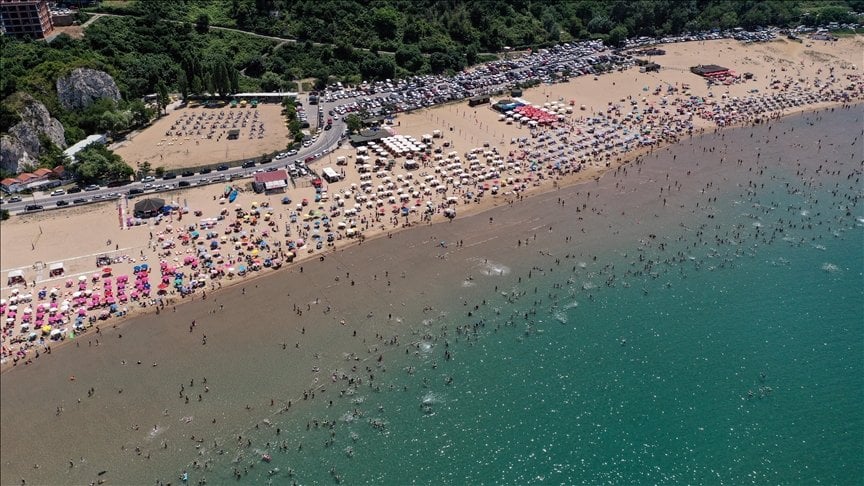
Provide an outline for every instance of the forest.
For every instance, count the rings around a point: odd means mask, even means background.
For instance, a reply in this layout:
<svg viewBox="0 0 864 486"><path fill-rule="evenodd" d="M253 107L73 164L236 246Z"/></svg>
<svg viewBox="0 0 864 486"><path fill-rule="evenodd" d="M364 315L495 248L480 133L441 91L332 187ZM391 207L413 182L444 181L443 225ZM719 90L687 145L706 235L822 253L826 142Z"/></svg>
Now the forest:
<svg viewBox="0 0 864 486"><path fill-rule="evenodd" d="M64 124L69 144L96 130L122 131L146 123L153 114L138 100L154 92L163 103L170 92L186 96L207 92L224 95L240 91L296 90L303 79L318 87L335 80L356 84L364 79L384 79L419 74L449 72L492 58L506 47L534 47L577 39L598 38L613 43L632 36L656 36L716 28L807 25L854 21L851 11L864 11L864 0L811 1L807 0L642 0L633 1L563 0L489 0L475 3L461 0L233 0L118 1L105 0L88 10L122 15L103 17L88 27L82 40L62 34L49 43L0 37L4 65L0 77L0 133L16 122L14 93L25 91L40 101ZM55 80L80 66L103 70L115 78L125 101L97 104L82 112L63 111L57 100ZM285 42L212 27L221 26L298 40Z"/></svg>
<svg viewBox="0 0 864 486"><path fill-rule="evenodd" d="M462 0L176 0L169 2L102 2L101 11L142 15L154 10L161 18L194 22L206 18L210 25L231 27L274 36L390 52L415 48L422 53L479 52L497 53L507 46L517 48L593 37L600 38L614 33L620 37L677 35L681 33L738 27L813 25L835 21L842 23L855 21L849 11L864 12L864 0L510 0L466 1Z"/></svg>

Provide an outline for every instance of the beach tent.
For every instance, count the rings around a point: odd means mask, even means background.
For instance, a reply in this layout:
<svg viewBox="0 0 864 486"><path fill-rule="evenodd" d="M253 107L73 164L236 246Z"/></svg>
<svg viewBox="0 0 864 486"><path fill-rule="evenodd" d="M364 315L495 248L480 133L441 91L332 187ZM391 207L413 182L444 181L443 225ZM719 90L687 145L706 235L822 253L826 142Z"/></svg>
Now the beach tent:
<svg viewBox="0 0 864 486"><path fill-rule="evenodd" d="M25 283L24 275L22 270L14 270L7 273L7 285L12 285L20 283Z"/></svg>
<svg viewBox="0 0 864 486"><path fill-rule="evenodd" d="M61 262L55 262L50 265L49 270L50 276L54 277L62 275L64 272L64 264Z"/></svg>

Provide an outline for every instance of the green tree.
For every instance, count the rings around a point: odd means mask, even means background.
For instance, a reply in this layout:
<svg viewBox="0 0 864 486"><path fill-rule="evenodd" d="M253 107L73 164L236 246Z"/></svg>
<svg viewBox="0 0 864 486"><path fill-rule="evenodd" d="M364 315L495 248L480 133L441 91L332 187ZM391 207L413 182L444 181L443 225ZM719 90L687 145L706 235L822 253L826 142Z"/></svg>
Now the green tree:
<svg viewBox="0 0 864 486"><path fill-rule="evenodd" d="M139 100L134 100L129 103L129 110L132 115L132 124L136 126L144 126L148 124L153 115L153 110L147 107L143 101Z"/></svg>
<svg viewBox="0 0 864 486"><path fill-rule="evenodd" d="M592 18L589 22L587 26L588 30L592 33L598 33L605 34L609 33L614 26L611 20L607 16L603 15L599 15Z"/></svg>
<svg viewBox="0 0 864 486"><path fill-rule="evenodd" d="M140 178L142 178L148 176L152 170L151 164L147 161L144 161L138 165L138 174Z"/></svg>
<svg viewBox="0 0 864 486"><path fill-rule="evenodd" d="M195 27L196 31L200 34L205 34L209 32L210 18L206 13L201 13L197 18Z"/></svg>
<svg viewBox="0 0 864 486"><path fill-rule="evenodd" d="M260 84L262 91L280 91L283 86L283 80L281 76L273 72L268 71L263 74Z"/></svg>
<svg viewBox="0 0 864 486"><path fill-rule="evenodd" d="M181 71L178 74L177 82L177 86L180 92L181 97L184 101L188 99L189 91L189 83L185 72Z"/></svg>
<svg viewBox="0 0 864 486"><path fill-rule="evenodd" d="M431 70L434 74L438 74L442 73L447 70L449 63L449 58L446 53L439 52L435 52L430 55L429 61Z"/></svg>
<svg viewBox="0 0 864 486"><path fill-rule="evenodd" d="M85 184L103 181L128 181L135 171L119 156L100 144L92 144L76 154L77 163L72 166L72 170L80 182Z"/></svg>
<svg viewBox="0 0 864 486"><path fill-rule="evenodd" d="M156 177L160 178L164 176L166 170L164 166L159 166L154 169L154 173Z"/></svg>
<svg viewBox="0 0 864 486"><path fill-rule="evenodd" d="M160 81L156 86L157 90L156 95L158 111L160 115L165 111L170 101L168 89L164 82Z"/></svg>
<svg viewBox="0 0 864 486"><path fill-rule="evenodd" d="M618 25L612 29L609 33L608 38L608 43L612 46L618 47L627 39L628 33L627 28L622 25Z"/></svg>
<svg viewBox="0 0 864 486"><path fill-rule="evenodd" d="M424 59L422 54L416 45L411 45L407 46L403 45L395 53L395 60L397 65L413 73L418 72L424 66Z"/></svg>
<svg viewBox="0 0 864 486"><path fill-rule="evenodd" d="M344 120L350 133L358 133L362 126L362 120L360 116L352 113L346 116Z"/></svg>
<svg viewBox="0 0 864 486"><path fill-rule="evenodd" d="M6 209L0 209L0 221L4 221L9 219L10 218L10 214L8 210Z"/></svg>
<svg viewBox="0 0 864 486"><path fill-rule="evenodd" d="M132 111L125 110L123 111L107 111L102 114L99 121L99 127L101 131L106 131L114 133L128 130L132 125L134 118Z"/></svg>
<svg viewBox="0 0 864 486"><path fill-rule="evenodd" d="M63 152L49 137L44 134L40 133L38 137L41 147L40 153L38 159L38 166L44 168L53 169L59 165L63 165L65 161Z"/></svg>
<svg viewBox="0 0 864 486"><path fill-rule="evenodd" d="M375 9L372 16L372 23L380 39L390 40L394 39L402 22L401 14L393 6L389 6Z"/></svg>
<svg viewBox="0 0 864 486"><path fill-rule="evenodd" d="M465 55L467 65L473 65L477 64L478 60L478 56L479 52L476 44L471 44L466 48Z"/></svg>

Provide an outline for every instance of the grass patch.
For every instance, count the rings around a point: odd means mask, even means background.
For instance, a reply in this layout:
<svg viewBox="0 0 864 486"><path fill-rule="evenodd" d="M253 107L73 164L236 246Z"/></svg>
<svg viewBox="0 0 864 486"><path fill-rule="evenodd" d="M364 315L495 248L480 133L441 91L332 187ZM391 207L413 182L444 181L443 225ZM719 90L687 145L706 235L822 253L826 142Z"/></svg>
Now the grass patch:
<svg viewBox="0 0 864 486"><path fill-rule="evenodd" d="M101 5L110 8L126 8L132 5L135 2L132 0L102 0Z"/></svg>
<svg viewBox="0 0 864 486"><path fill-rule="evenodd" d="M186 21L194 23L201 14L206 14L209 18L211 25L225 27L236 27L236 21L230 16L229 7L225 2L214 1L201 4L195 4L191 5L186 16Z"/></svg>

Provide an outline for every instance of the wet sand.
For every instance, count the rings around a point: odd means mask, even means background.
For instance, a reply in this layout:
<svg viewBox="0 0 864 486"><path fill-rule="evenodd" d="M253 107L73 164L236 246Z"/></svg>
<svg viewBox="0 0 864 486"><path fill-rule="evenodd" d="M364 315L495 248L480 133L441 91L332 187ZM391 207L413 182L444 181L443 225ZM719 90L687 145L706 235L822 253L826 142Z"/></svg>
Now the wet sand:
<svg viewBox="0 0 864 486"><path fill-rule="evenodd" d="M707 218L712 209L703 205L716 191L745 191L750 176L732 160L747 156L745 169L764 165L793 170L795 164L812 162L780 159L795 146L772 146L772 127L796 126L803 143L812 144L813 135L799 132L818 122L821 112L751 129L708 135L644 157L642 161L596 181L547 193L453 222L422 227L354 247L264 278L255 279L187 304L102 329L101 336L91 334L2 377L2 484L11 484L26 476L28 484L52 482L78 483L96 480L98 471L115 480L171 478L195 456L195 438L231 437L267 417L273 418L291 400L290 416L333 398L333 391L319 392L317 399L303 400L303 393L326 385L329 371L347 368L346 354L354 353L367 366L382 356L385 367L403 351L401 346L383 346L378 336L400 336L400 345L411 341L428 309L458 308L458 300L473 304L489 293L492 284L513 285L544 257L543 252L559 250L565 237L572 237L573 252L590 261L592 251L625 251L650 235L680 231L679 221L694 214ZM700 154L723 147L728 152L729 164L707 166L699 161ZM665 205L660 187L676 188L674 197L684 206ZM861 122L860 104L842 115ZM209 391L203 392L202 378L207 377ZM35 449L53 451L41 457ZM29 445L37 437L38 448Z"/></svg>

